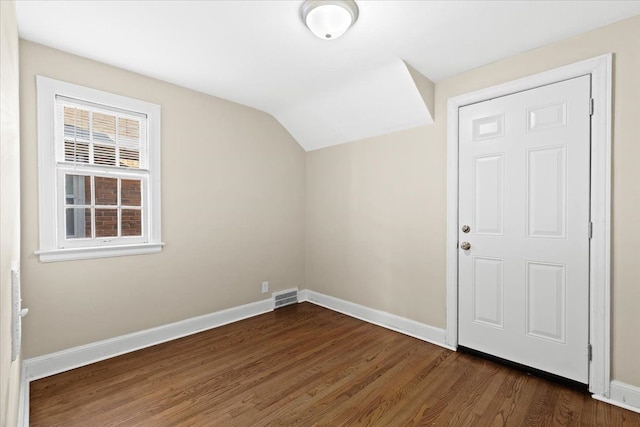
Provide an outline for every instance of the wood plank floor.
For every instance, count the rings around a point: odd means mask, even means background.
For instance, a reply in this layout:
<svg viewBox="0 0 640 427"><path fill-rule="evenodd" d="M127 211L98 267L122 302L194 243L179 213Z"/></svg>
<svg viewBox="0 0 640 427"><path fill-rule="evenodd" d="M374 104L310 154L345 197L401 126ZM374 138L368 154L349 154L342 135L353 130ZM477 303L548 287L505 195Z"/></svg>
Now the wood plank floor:
<svg viewBox="0 0 640 427"><path fill-rule="evenodd" d="M32 382L30 392L30 420L32 426L276 426L343 426L360 425L383 426L545 426L550 425L611 426L640 426L640 415L593 399L587 394L473 356L450 351L340 314L308 303L303 303L229 325Z"/></svg>

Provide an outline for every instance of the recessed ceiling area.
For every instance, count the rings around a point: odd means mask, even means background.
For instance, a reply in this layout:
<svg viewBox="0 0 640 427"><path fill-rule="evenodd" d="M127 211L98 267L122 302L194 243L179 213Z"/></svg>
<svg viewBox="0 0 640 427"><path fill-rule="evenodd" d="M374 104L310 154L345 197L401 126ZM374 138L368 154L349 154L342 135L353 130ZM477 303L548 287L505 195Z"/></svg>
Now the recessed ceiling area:
<svg viewBox="0 0 640 427"><path fill-rule="evenodd" d="M419 87L429 81L436 82L464 71L612 23L640 13L640 1L357 1L359 16L354 25L338 40L322 40L311 33L300 17L303 0L209 1L18 1L17 5L19 37L262 110L274 116L307 151L430 123L434 112Z"/></svg>

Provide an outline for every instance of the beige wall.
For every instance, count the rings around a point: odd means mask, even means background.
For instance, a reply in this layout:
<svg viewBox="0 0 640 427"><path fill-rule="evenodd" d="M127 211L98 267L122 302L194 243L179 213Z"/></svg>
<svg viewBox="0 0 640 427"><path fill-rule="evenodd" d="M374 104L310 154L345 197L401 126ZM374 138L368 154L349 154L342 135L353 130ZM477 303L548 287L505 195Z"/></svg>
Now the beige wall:
<svg viewBox="0 0 640 427"><path fill-rule="evenodd" d="M12 362L12 319L11 266L20 262L20 136L19 103L18 36L14 1L0 1L0 8L0 426L14 426L17 421L20 382L21 360Z"/></svg>
<svg viewBox="0 0 640 427"><path fill-rule="evenodd" d="M24 357L32 357L264 299L267 295L261 293L261 281L269 280L270 292L304 285L305 153L272 116L253 109L29 42L20 41L20 87L22 128L22 247L24 302L31 312L25 319ZM159 254L42 264L34 254L38 247L38 215L36 105L36 74L160 104L162 109L162 236L167 245Z"/></svg>
<svg viewBox="0 0 640 427"><path fill-rule="evenodd" d="M445 328L446 100L451 97L606 53L615 52L613 295L613 378L640 387L640 367L636 360L640 350L640 313L635 307L640 299L640 263L633 239L640 235L640 169L636 165L640 152L636 129L640 96L640 16L628 20L459 75L436 84L435 124L428 126L305 153L272 117L255 110L31 43L21 41L22 187L22 247L24 299L31 312L25 320L25 357L35 356L262 299L259 282L269 279L272 291L299 286L436 326ZM41 264L33 253L38 248L35 74L46 76L162 104L163 172L163 239L168 243L161 254L94 260Z"/></svg>
<svg viewBox="0 0 640 427"><path fill-rule="evenodd" d="M439 327L445 327L446 125L446 103L448 98L610 52L615 53L614 65L613 222L612 266L613 312L613 378L640 387L640 338L640 312L637 307L640 296L640 257L635 242L640 234L640 181L638 128L640 97L640 15L600 29L455 76L436 84L435 121L433 125L307 153L307 223L306 284L310 289Z"/></svg>
<svg viewBox="0 0 640 427"><path fill-rule="evenodd" d="M439 327L445 328L445 288L444 283L445 249L444 219L446 196L444 184L445 174L445 145L430 142L436 140L432 127L423 127L376 138L331 147L307 153L307 235L306 282L309 289Z"/></svg>

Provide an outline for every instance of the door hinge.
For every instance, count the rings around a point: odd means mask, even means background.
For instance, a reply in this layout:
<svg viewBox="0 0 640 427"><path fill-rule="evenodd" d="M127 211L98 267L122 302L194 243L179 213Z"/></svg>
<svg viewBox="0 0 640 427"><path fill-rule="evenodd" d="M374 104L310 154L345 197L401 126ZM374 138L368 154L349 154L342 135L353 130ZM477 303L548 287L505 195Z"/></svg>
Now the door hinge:
<svg viewBox="0 0 640 427"><path fill-rule="evenodd" d="M591 98L589 100L589 115L592 116L594 115L594 100L595 99Z"/></svg>
<svg viewBox="0 0 640 427"><path fill-rule="evenodd" d="M589 362L592 361L592 346L590 343L588 346L588 360Z"/></svg>
<svg viewBox="0 0 640 427"><path fill-rule="evenodd" d="M592 239L593 235L593 223L591 222L589 222L588 227L588 238L591 239Z"/></svg>

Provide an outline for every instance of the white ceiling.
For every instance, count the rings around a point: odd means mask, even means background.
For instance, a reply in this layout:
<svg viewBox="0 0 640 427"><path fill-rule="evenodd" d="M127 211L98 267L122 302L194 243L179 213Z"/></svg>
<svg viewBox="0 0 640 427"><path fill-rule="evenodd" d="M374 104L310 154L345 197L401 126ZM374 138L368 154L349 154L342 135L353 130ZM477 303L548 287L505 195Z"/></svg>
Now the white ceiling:
<svg viewBox="0 0 640 427"><path fill-rule="evenodd" d="M342 38L329 41L318 39L305 27L300 17L301 0L207 1L29 1L17 0L17 11L20 37L256 108L274 115L307 151L431 122L430 113L420 97L404 64L408 64L435 82L464 71L635 15L640 14L640 1L375 1L356 0L360 10L358 21Z"/></svg>

